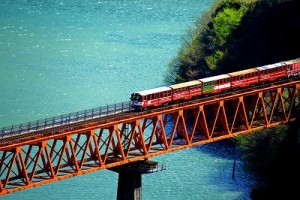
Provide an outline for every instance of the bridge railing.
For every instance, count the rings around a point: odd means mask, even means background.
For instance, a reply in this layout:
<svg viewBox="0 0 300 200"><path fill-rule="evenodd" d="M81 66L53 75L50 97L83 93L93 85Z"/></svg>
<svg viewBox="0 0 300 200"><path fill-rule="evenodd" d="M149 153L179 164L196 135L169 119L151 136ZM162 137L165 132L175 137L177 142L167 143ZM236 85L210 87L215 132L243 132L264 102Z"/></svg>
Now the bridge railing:
<svg viewBox="0 0 300 200"><path fill-rule="evenodd" d="M130 101L120 103L85 110L77 112L66 114L61 115L29 122L1 128L0 138L2 138L18 134L27 133L46 129L60 126L73 123L87 120L101 117L124 112L131 110Z"/></svg>

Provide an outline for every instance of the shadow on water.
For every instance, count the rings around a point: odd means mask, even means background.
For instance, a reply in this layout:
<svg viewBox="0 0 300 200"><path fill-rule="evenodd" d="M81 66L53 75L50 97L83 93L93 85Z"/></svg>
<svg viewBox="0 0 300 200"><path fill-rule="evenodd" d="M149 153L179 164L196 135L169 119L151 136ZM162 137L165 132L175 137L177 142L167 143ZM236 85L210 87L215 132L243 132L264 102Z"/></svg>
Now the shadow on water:
<svg viewBox="0 0 300 200"><path fill-rule="evenodd" d="M225 139L223 140L217 141L215 142L202 145L195 147L196 150L200 151L205 154L216 157L221 158L234 159L238 159L239 157L239 155L236 144L235 143L232 139Z"/></svg>

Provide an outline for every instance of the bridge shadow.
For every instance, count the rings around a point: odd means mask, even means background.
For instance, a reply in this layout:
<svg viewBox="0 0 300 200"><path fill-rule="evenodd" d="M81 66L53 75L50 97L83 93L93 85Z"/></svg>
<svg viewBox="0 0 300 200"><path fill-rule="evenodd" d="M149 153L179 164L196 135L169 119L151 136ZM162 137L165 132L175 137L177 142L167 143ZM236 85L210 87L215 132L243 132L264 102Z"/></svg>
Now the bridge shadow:
<svg viewBox="0 0 300 200"><path fill-rule="evenodd" d="M202 145L194 147L196 150L214 157L232 159L239 159L239 154L238 152L236 143L231 139L225 139L223 140L217 141L215 142Z"/></svg>

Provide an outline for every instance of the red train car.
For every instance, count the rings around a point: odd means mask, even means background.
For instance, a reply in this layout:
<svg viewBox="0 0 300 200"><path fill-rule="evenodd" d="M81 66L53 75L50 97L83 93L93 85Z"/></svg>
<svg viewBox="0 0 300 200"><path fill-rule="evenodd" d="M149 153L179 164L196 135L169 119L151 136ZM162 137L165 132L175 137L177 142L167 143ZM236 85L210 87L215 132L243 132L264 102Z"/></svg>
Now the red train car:
<svg viewBox="0 0 300 200"><path fill-rule="evenodd" d="M298 58L296 59L284 62L287 66L287 77L298 76L300 75L300 58Z"/></svg>
<svg viewBox="0 0 300 200"><path fill-rule="evenodd" d="M259 70L259 82L262 83L270 82L284 78L287 76L287 66L284 62L280 62L278 63L272 64L259 67L257 67L255 68Z"/></svg>
<svg viewBox="0 0 300 200"><path fill-rule="evenodd" d="M200 79L199 79L202 84L202 93L205 95L215 94L217 93L224 92L231 89L231 77L227 74L222 74L224 75L219 75L211 77Z"/></svg>
<svg viewBox="0 0 300 200"><path fill-rule="evenodd" d="M248 69L235 72L229 73L229 75L231 78L231 89L235 90L241 88L250 86L255 85L259 83L259 73L258 69L254 68L250 69Z"/></svg>
<svg viewBox="0 0 300 200"><path fill-rule="evenodd" d="M185 100L190 100L190 99L199 97L202 93L202 89L201 85L202 85L200 81L199 80L196 80L192 81L176 84L170 86L171 89L172 87L172 101L177 102Z"/></svg>

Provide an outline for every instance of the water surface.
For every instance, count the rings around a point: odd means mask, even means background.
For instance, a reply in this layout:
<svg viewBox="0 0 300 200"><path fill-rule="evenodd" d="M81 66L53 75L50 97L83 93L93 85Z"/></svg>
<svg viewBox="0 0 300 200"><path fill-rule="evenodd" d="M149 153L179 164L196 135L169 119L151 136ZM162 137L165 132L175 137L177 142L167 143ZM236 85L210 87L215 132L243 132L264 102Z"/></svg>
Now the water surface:
<svg viewBox="0 0 300 200"><path fill-rule="evenodd" d="M176 55L186 29L193 26L196 19L213 4L214 0L191 0L187 1L171 0L158 1L152 0L95 0L47 0L42 1L34 0L1 0L0 6L0 127L21 123L110 104L127 101L131 92L166 85L163 80L163 76L171 59ZM177 200L186 199L248 199L248 194L253 181L249 175L242 171L242 162L237 160L235 179L231 179L233 162L237 157L233 147L217 143L184 150L153 158L167 165L167 170L153 174L143 175L143 199ZM4 196L2 199L31 199L45 199L49 200L68 199L98 199L109 200L116 199L117 179L117 174L107 170L92 173Z"/></svg>

